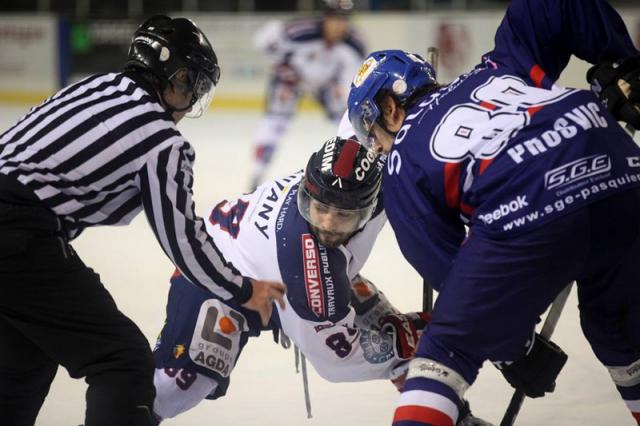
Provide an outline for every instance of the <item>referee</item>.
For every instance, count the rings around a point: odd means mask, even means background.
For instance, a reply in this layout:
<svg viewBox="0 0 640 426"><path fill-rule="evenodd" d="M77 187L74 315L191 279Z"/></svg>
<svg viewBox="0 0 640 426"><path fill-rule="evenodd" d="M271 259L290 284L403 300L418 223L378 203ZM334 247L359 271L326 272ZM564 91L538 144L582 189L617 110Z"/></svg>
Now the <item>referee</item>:
<svg viewBox="0 0 640 426"><path fill-rule="evenodd" d="M154 16L141 25L135 32L124 72L91 76L62 90L33 109L0 137L0 425L33 425L59 365L65 367L72 378L85 377L88 384L85 426L107 426L148 425L155 392L153 385L154 365L148 342L134 323L119 311L96 273L82 262L68 242L88 227L100 225L125 225L143 210L163 250L188 279L226 300L234 300L260 313L264 322L270 317L273 299L282 304L283 284L246 279L227 263L205 231L203 221L195 215L192 195L194 151L175 126L185 116L198 117L207 109L220 75L217 58L206 36L188 19Z"/></svg>

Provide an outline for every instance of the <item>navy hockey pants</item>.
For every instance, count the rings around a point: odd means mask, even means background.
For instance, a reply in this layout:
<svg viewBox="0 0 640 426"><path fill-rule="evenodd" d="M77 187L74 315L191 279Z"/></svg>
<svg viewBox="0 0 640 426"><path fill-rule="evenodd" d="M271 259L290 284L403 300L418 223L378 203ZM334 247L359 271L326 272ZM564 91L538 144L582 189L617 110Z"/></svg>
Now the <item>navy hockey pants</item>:
<svg viewBox="0 0 640 426"><path fill-rule="evenodd" d="M518 235L490 235L473 229L460 250L436 301L432 321L423 334L417 356L435 360L456 370L470 383L474 381L482 362L515 360L523 356L525 341L529 339L537 321L561 290L573 280L577 280L581 327L596 356L609 370L630 371L624 386L614 379L622 396L627 402L640 399L640 368L632 368L640 358L640 190L636 189L616 194L556 220L530 232Z"/></svg>
<svg viewBox="0 0 640 426"><path fill-rule="evenodd" d="M0 424L10 426L29 426L33 425L59 365L64 366L72 378L85 377L88 384L85 426L151 425L150 410L155 394L153 383L153 360L148 341L132 321L119 311L110 295L101 283L98 275L84 265L65 240L54 232L56 218L41 207L12 205L0 202L0 353ZM49 423L69 425L79 423L82 419L74 418L47 419Z"/></svg>

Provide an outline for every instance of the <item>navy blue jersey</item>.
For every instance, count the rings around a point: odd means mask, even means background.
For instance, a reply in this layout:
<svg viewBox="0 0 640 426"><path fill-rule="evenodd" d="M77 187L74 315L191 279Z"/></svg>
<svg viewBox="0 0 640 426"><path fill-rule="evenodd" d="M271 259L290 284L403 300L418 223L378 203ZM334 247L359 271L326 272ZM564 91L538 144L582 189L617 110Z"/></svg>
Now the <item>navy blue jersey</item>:
<svg viewBox="0 0 640 426"><path fill-rule="evenodd" d="M496 45L475 69L435 93L425 96L410 108L389 155L385 178L385 208L404 255L425 279L438 289L450 268L452 260L466 236L465 224L474 232L488 233L494 236L528 231L617 192L640 185L639 149L591 92L558 87L553 84L573 53L589 62L638 56L619 16L605 1L518 0L512 2L496 34Z"/></svg>

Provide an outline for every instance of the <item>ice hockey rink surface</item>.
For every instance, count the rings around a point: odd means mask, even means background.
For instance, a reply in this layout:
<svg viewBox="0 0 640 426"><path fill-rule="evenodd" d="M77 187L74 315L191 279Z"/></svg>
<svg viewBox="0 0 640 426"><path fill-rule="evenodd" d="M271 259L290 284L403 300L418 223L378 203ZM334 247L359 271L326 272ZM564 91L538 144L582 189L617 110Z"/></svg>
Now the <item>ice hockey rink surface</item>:
<svg viewBox="0 0 640 426"><path fill-rule="evenodd" d="M390 382L332 383L322 380L309 365L309 384L313 418L307 419L301 375L295 373L293 349L286 350L274 343L270 331L250 340L231 376L231 383L227 396L217 401L205 401L189 412L162 423L168 426L251 426L255 425L302 426L390 425L398 394ZM135 321L153 345L163 324L169 277L173 270L141 213L128 227L105 227L86 230L73 244L83 261L95 269L123 312ZM586 426L630 426L636 424L616 391L605 369L597 362L580 330L575 292L573 291L563 312L553 338L569 355L569 359L557 382L556 392L542 399L525 401L516 424L523 426ZM253 137L261 115L256 111L219 111L214 108L199 120L184 119L179 126L196 151L195 178L196 210L202 215L215 202L236 197L248 188ZM401 256L388 224L379 237L363 274L373 281L401 311L415 311L421 308L421 280ZM279 149L270 172L271 177L288 174L305 166L308 155L336 132L334 126L318 112L305 112L296 118ZM61 367L37 420L36 426L73 426L83 423L85 382L71 379ZM513 391L491 364L485 364L476 382L466 395L476 415L498 424L508 404ZM0 133L10 126L28 108L0 106Z"/></svg>

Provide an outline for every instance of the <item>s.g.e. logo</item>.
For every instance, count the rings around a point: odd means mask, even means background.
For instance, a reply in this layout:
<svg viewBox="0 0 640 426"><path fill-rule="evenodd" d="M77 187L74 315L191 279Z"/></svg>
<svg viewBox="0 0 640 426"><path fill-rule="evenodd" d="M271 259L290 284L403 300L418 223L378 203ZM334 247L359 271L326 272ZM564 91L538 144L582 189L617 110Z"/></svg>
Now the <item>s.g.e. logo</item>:
<svg viewBox="0 0 640 426"><path fill-rule="evenodd" d="M598 154L576 160L549 171L545 173L545 189L552 189L562 187L583 179L607 172L611 170L611 161L608 155L604 154Z"/></svg>

